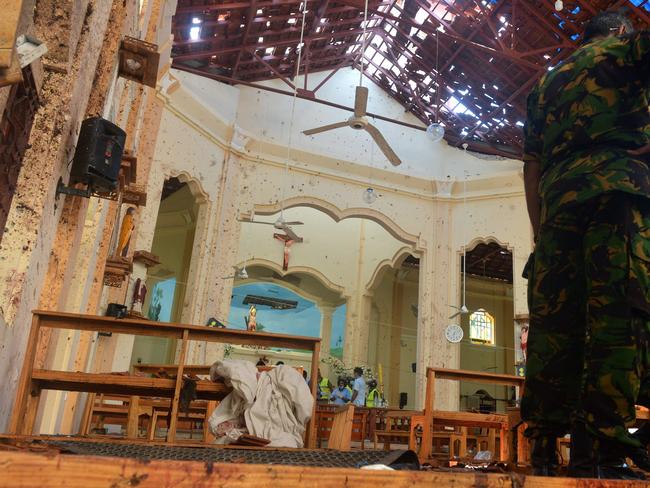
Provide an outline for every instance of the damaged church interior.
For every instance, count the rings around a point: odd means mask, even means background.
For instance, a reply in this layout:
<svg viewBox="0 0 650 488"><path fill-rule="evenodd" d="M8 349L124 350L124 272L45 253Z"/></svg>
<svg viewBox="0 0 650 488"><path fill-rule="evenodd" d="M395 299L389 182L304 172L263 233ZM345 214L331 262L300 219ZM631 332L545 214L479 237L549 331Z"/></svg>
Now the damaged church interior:
<svg viewBox="0 0 650 488"><path fill-rule="evenodd" d="M549 438L553 462L541 463L535 416L527 416L522 397L536 390L531 378L539 349L529 257L546 235L532 228L528 187L532 127L527 97L543 78L560 71L585 44L585 26L603 12L620 12L631 25L615 39L632 40L648 107L650 43L642 44L650 24L649 0L0 0L0 378L0 486L225 486L355 486L562 487L645 486L643 462L631 455L620 456L627 466L574 477L578 437L573 427ZM644 452L648 443L631 436L650 421L650 413L640 394L620 427ZM638 147L650 143L650 119ZM556 121L564 132L573 124Z"/></svg>

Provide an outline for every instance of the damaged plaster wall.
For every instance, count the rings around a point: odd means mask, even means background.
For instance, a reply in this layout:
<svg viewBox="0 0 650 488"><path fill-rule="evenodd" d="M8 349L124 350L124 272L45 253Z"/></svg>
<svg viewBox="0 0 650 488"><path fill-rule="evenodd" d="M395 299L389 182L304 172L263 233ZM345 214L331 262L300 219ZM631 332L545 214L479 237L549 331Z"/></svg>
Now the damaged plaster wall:
<svg viewBox="0 0 650 488"><path fill-rule="evenodd" d="M351 216L370 218L399 236L420 256L418 336L417 341L418 372L428 365L459 367L458 347L444 341L444 329L448 323L448 305L457 300L459 286L457 258L464 242L493 239L506 245L515 253L515 277L519 274L532 243L525 214L523 183L519 174L521 163L514 161L483 161L443 143L433 148L422 132L398 127L385 129L397 152L404 155L405 165L396 169L378 160L358 132L343 129L333 132L322 143L300 135L299 130L340 119L343 111L306 102L296 110L290 165L285 178L288 131L289 98L243 87L233 87L172 70L174 89L164 95L165 110L174 113L179 122L165 115L161 134L170 139L169 148L156 154L157 170L166 175L176 171L187 171L190 178L196 178L207 193L218 196L210 212L217 238L211 242L199 272L198 281L205 284L201 291L206 296L197 317L216 316L227 317L232 280L222 280L246 259L240 239L258 239L244 231L236 218L277 213L282 198L287 207L307 205L340 218ZM362 361L367 355L368 319L370 315L370 297L359 293L348 302L347 321L351 323L349 361ZM371 87L371 108L409 118L396 112L398 105L375 87ZM347 93L351 80L337 84L337 74L326 86L333 101L350 105L353 99ZM515 309L525 311L525 282L515 279ZM362 201L361 194L369 184L382 195L371 207ZM440 407L454 403L450 396L458 389L441 383ZM418 405L422 402L423 379L418 377ZM213 354L199 354L195 359L213 359ZM188 134L187 127L200 133L200 137Z"/></svg>

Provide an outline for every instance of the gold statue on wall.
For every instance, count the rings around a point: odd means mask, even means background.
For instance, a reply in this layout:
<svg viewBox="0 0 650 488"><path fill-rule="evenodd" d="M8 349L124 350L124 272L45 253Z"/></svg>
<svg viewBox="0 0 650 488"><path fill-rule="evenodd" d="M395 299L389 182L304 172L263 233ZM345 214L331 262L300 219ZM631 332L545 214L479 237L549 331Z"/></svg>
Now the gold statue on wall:
<svg viewBox="0 0 650 488"><path fill-rule="evenodd" d="M124 216L120 230L119 236L118 245L116 252L117 256L126 257L127 255L131 239L134 228L134 221L135 207L129 207L126 212Z"/></svg>
<svg viewBox="0 0 650 488"><path fill-rule="evenodd" d="M256 331L257 327L257 323L256 316L257 311L255 305L251 304L249 311L249 315L245 316L245 320L248 332L249 331Z"/></svg>

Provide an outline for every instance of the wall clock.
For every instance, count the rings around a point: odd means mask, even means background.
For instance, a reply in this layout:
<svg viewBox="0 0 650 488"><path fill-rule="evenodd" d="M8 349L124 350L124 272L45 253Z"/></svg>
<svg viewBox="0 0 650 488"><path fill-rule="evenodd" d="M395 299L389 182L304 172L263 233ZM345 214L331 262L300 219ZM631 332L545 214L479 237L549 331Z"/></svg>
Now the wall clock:
<svg viewBox="0 0 650 488"><path fill-rule="evenodd" d="M445 336L448 341L452 343L458 343L462 340L464 335L463 330L459 325L455 324L451 324L446 327L445 332Z"/></svg>

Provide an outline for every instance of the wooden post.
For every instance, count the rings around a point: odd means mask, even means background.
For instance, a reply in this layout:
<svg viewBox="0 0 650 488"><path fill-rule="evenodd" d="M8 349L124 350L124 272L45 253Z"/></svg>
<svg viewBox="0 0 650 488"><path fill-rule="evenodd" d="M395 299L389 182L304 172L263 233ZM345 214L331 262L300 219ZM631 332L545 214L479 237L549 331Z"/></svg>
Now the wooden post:
<svg viewBox="0 0 650 488"><path fill-rule="evenodd" d="M181 348L177 373L174 395L172 399L170 416L171 418L167 435L167 442L174 442L176 433L178 408L183 378L183 373L185 362L188 345L188 335L189 331L185 329L182 334Z"/></svg>
<svg viewBox="0 0 650 488"><path fill-rule="evenodd" d="M37 385L32 382L25 407L25 412L22 425L18 427L20 432L25 435L32 435L34 430L34 426L36 419L41 393L41 388Z"/></svg>
<svg viewBox="0 0 650 488"><path fill-rule="evenodd" d="M209 425L209 419L217 406L218 402L213 400L207 402L205 417L203 423L203 442L210 442L214 440L214 435L210 432Z"/></svg>
<svg viewBox="0 0 650 488"><path fill-rule="evenodd" d="M316 447L316 439L317 435L316 428L316 406L318 398L317 394L318 388L318 374L320 350L320 342L316 342L314 345L314 349L312 353L311 372L311 383L310 385L312 394L314 401L311 418L307 426L305 442L306 447L312 449Z"/></svg>
<svg viewBox="0 0 650 488"><path fill-rule="evenodd" d="M428 368L426 374L426 391L424 409L425 419L422 437L422 446L419 457L421 462L428 460L431 456L432 440L434 400L435 396L435 372Z"/></svg>
<svg viewBox="0 0 650 488"><path fill-rule="evenodd" d="M8 430L8 433L15 434L22 432L21 425L25 419L25 413L31 388L31 379L39 334L40 330L39 315L33 314L32 323L27 343L22 369L19 380L13 411Z"/></svg>
<svg viewBox="0 0 650 488"><path fill-rule="evenodd" d="M126 434L127 438L136 439L138 436L138 430L140 407L140 396L131 396L129 399L129 404L127 418L127 425Z"/></svg>
<svg viewBox="0 0 650 488"><path fill-rule="evenodd" d="M84 411L81 422L80 421L79 435L84 436L89 434L90 430L90 426L92 422L92 417L93 413L96 394L94 393L88 393L86 397L86 401Z"/></svg>
<svg viewBox="0 0 650 488"><path fill-rule="evenodd" d="M506 426L502 426L499 432L500 450L500 461L504 462L508 462L509 458L509 454L508 431Z"/></svg>

